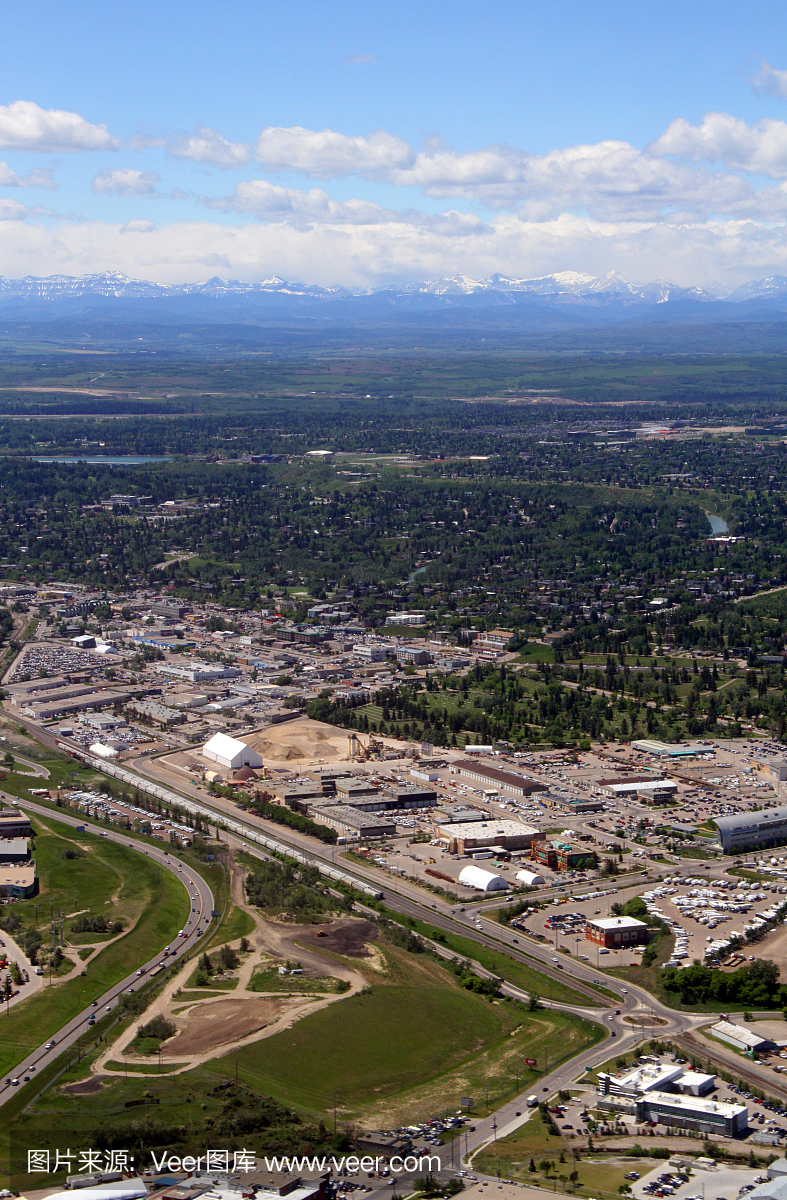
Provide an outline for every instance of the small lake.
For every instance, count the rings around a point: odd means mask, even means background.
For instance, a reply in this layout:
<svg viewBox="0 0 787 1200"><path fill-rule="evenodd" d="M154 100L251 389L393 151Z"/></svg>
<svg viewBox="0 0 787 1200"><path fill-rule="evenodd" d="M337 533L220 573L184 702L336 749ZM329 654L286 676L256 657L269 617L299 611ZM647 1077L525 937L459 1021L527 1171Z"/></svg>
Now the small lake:
<svg viewBox="0 0 787 1200"><path fill-rule="evenodd" d="M93 465L116 465L131 466L172 461L168 456L137 456L127 455L125 456L72 456L36 457L33 461L46 464L63 464L70 465L83 463Z"/></svg>
<svg viewBox="0 0 787 1200"><path fill-rule="evenodd" d="M723 519L718 516L706 513L711 529L711 533L714 535L727 534L729 531L727 523Z"/></svg>

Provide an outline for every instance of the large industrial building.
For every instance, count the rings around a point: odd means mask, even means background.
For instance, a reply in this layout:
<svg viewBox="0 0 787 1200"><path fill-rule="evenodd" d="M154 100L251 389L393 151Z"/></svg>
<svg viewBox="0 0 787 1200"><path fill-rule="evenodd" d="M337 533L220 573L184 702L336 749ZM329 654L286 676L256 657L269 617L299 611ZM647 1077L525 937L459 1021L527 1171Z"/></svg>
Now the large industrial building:
<svg viewBox="0 0 787 1200"><path fill-rule="evenodd" d="M586 939L606 948L615 949L647 944L648 938L648 927L644 922L628 916L616 916L607 918L589 918L586 927Z"/></svg>
<svg viewBox="0 0 787 1200"><path fill-rule="evenodd" d="M460 759L451 765L452 774L457 772L463 777L485 785L485 791L502 791L525 797L533 793L547 790L545 785L539 782L468 759Z"/></svg>
<svg viewBox="0 0 787 1200"><path fill-rule="evenodd" d="M37 894L38 886L35 864L4 867L0 868L0 895L17 899L29 898Z"/></svg>
<svg viewBox="0 0 787 1200"><path fill-rule="evenodd" d="M440 838L448 842L453 852L463 854L474 849L497 847L508 850L528 849L535 840L544 838L544 834L535 827L516 821L509 820L489 821L455 822L440 826L438 833Z"/></svg>
<svg viewBox="0 0 787 1200"><path fill-rule="evenodd" d="M698 1097L651 1091L637 1101L636 1116L638 1121L694 1130L709 1135L733 1137L743 1133L748 1127L748 1111L747 1106Z"/></svg>
<svg viewBox="0 0 787 1200"><path fill-rule="evenodd" d="M718 840L724 852L728 854L738 854L754 849L772 847L787 844L787 806L783 805L754 812L740 813L714 818L718 831Z"/></svg>
<svg viewBox="0 0 787 1200"><path fill-rule="evenodd" d="M748 1110L745 1105L726 1103L709 1098L707 1094L715 1088L715 1076L656 1061L647 1063L618 1075L601 1072L598 1078L598 1108L628 1113L639 1122L647 1122L719 1136L734 1137L745 1132L748 1127Z"/></svg>
<svg viewBox="0 0 787 1200"><path fill-rule="evenodd" d="M263 761L260 755L254 749L243 742L222 733L217 733L203 746L202 753L203 757L228 769L236 770L243 766L256 767L263 767Z"/></svg>
<svg viewBox="0 0 787 1200"><path fill-rule="evenodd" d="M649 754L659 759L686 759L695 757L697 753L695 749L677 744L669 744L651 739L641 739L631 742L632 749Z"/></svg>
<svg viewBox="0 0 787 1200"><path fill-rule="evenodd" d="M664 779L655 780L651 778L611 782L604 786L604 790L610 795L616 798L624 798L630 795L634 795L647 803L658 803L673 800L677 790L677 783Z"/></svg>
<svg viewBox="0 0 787 1200"><path fill-rule="evenodd" d="M350 805L333 803L310 809L310 815L317 822L334 829L341 834L355 835L361 840L376 838L392 837L396 835L396 823L388 817L368 814Z"/></svg>
<svg viewBox="0 0 787 1200"><path fill-rule="evenodd" d="M715 1037L741 1051L746 1053L776 1049L776 1043L770 1039L733 1022L722 1020L712 1026L711 1031Z"/></svg>
<svg viewBox="0 0 787 1200"><path fill-rule="evenodd" d="M27 838L9 838L11 839L0 840L0 864L5 865L26 863L30 857L30 852L29 843Z"/></svg>

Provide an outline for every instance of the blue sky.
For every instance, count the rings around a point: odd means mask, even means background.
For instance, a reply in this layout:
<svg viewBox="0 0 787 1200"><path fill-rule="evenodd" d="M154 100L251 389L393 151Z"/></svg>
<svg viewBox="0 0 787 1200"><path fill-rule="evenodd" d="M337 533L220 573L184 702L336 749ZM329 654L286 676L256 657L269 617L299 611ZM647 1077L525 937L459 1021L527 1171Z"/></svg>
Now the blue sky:
<svg viewBox="0 0 787 1200"><path fill-rule="evenodd" d="M113 270L170 283L218 276L247 279L284 278L361 287L462 273L481 278L496 271L524 278L562 270L598 275L614 270L637 282L659 278L725 290L749 279L787 271L787 43L783 5L772 3L449 3L264 3L143 3L128 6L82 3L6 5L0 115L0 272L8 277Z"/></svg>

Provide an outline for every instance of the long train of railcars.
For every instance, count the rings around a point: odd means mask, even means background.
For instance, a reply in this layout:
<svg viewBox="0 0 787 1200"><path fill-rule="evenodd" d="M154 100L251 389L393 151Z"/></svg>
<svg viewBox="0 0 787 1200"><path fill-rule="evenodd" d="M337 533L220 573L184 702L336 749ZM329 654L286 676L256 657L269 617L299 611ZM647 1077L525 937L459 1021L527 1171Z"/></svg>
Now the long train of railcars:
<svg viewBox="0 0 787 1200"><path fill-rule="evenodd" d="M234 821L210 808L132 773L106 760L95 758L82 750L64 743L58 743L59 747L69 754L82 760L91 767L123 782L134 789L155 797L171 807L176 807L207 818L214 823L218 820L224 828L275 853L283 854L305 865L315 866L326 877L350 886L355 890L377 899L384 899L383 892L335 867L315 860L296 847Z"/></svg>

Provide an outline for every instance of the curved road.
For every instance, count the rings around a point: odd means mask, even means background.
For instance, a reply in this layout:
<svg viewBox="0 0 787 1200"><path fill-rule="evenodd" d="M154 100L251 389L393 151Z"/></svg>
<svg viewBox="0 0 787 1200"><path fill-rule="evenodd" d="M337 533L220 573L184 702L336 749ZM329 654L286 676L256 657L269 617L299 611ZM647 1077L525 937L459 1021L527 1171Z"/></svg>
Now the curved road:
<svg viewBox="0 0 787 1200"><path fill-rule="evenodd" d="M539 970L548 979L567 983L588 995L588 1007L562 1006L589 1020L600 1021L610 1035L538 1080L539 1095L546 1097L574 1082L581 1071L635 1047L652 1032L660 1036L675 1036L707 1023L707 1014L676 1013L640 987L603 975L603 968L594 968L564 954L555 954L550 944L527 942L526 952L521 945L520 931L480 918L472 911L461 912L461 903L449 904L441 899L427 902L421 888L404 880L392 880L373 867L342 860L341 870L382 890L388 906L404 914L427 920L438 929L460 934ZM207 796L186 779L175 784L153 759L125 761L124 768L197 802L206 814L222 819L227 817L275 840L279 845L307 853L316 864L335 864L335 853L328 847L294 831L273 825L219 797ZM472 1138L466 1141L470 1158L482 1145L519 1127L528 1117L525 1092L477 1123ZM89 1009L75 1021L76 1030L67 1027L63 1035L76 1041L89 1015ZM24 721L39 740L54 746L55 736ZM626 1016L661 1020L648 1028L625 1023ZM620 995L607 1001L595 992L594 983ZM57 1050L35 1060L35 1065L52 1059L63 1047L59 1035ZM114 1000L136 978L132 975L112 992ZM222 831L229 846L245 845L240 838ZM0 1085L0 1105L7 1092L7 1083ZM46 815L52 810L37 809ZM122 842L122 835L112 835Z"/></svg>
<svg viewBox="0 0 787 1200"><path fill-rule="evenodd" d="M83 817L74 817L63 811L56 811L24 800L21 804L23 810L73 826L88 826L91 832L144 854L181 881L191 899L191 910L184 932L187 936L173 939L170 955L163 957L161 949L141 967L103 993L52 1036L50 1040L22 1058L13 1072L0 1081L0 1107L16 1092L15 1079L19 1085L33 1077L35 1071L49 1065L89 1029L88 1022L91 1016L102 1016L116 1006L121 995L138 984L141 978L162 962L168 963L183 957L198 943L198 930L208 926L213 908L213 894L201 876L163 850L141 844L122 833L103 829ZM16 805L20 805L16 798L6 797Z"/></svg>

